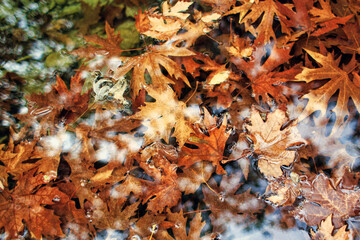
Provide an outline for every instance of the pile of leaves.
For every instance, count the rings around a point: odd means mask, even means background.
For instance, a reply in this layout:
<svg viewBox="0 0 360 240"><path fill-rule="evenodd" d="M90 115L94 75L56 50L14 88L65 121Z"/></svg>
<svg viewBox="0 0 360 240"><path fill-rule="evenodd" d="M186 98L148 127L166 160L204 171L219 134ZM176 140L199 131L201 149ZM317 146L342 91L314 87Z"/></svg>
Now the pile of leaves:
<svg viewBox="0 0 360 240"><path fill-rule="evenodd" d="M45 93L25 95L28 110L15 115L21 124L10 128L9 143L1 145L0 157L0 225L2 238L55 238L86 239L100 237L145 239L229 239L231 224L244 229L280 211L280 219L273 224L282 229L298 227L314 239L351 239L359 237L357 220L360 215L360 191L358 187L360 82L359 72L360 52L360 3L352 0L294 0L290 1L262 0L202 0L195 2L191 1L163 2L160 8L151 8L136 15L136 26L144 46L136 49L121 49L123 36L112 28L110 22L105 24L106 38L95 35L84 35L87 46L71 51L85 62L67 84L59 77Z"/></svg>

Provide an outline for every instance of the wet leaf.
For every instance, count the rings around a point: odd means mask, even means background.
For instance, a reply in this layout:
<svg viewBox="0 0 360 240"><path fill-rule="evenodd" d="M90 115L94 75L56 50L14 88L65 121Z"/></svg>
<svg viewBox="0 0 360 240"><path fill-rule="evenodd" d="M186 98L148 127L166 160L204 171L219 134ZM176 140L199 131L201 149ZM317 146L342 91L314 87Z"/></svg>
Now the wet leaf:
<svg viewBox="0 0 360 240"><path fill-rule="evenodd" d="M332 220L335 228L339 228L344 225L344 222L351 216L355 216L358 207L360 192L354 189L346 190L339 187L334 187L331 179L327 177L323 174L319 174L312 182L308 183L306 182L301 185L301 190L302 196L306 199L301 206L296 209L296 213L300 219L306 222L309 226L321 224L319 223L325 219L332 213Z"/></svg>
<svg viewBox="0 0 360 240"><path fill-rule="evenodd" d="M326 219L321 222L317 231L315 232L311 230L311 233L312 239L317 240L323 240L327 239L332 240L345 240L352 239L350 232L346 231L346 225L342 226L333 236L334 227L332 224L332 215L329 215Z"/></svg>
<svg viewBox="0 0 360 240"><path fill-rule="evenodd" d="M331 97L339 90L339 94L335 108L332 110L336 116L336 120L332 132L335 132L344 122L349 113L347 106L349 99L351 98L355 105L356 109L360 110L360 99L357 93L360 91L360 87L355 84L350 78L350 74L357 68L355 58L342 68L338 67L340 59L336 59L330 54L325 55L309 50L305 51L323 67L315 69L303 68L302 72L296 76L297 81L304 81L308 83L317 80L332 79L322 86L305 94L302 98L309 100L305 108L299 117L299 122L315 111L320 111L320 117L323 117L327 109Z"/></svg>
<svg viewBox="0 0 360 240"><path fill-rule="evenodd" d="M225 118L221 124L220 128L217 127L215 118L211 117L208 111L204 110L205 115L203 120L208 134L209 135L205 134L201 128L196 125L194 129L195 133L192 137L187 143L196 146L196 149L186 145L181 149L182 152L179 159L178 164L180 166L184 166L187 168L191 166L197 162L206 161L212 162L213 166L216 166L216 172L219 174L224 174L225 172L220 163L223 158L223 154L225 147L226 141L230 134L226 129L227 119ZM198 139L195 142L194 137Z"/></svg>
<svg viewBox="0 0 360 240"><path fill-rule="evenodd" d="M43 174L35 175L36 169L30 171L22 176L19 180L16 187L12 190L10 195L4 192L0 193L0 212L2 217L0 221L0 226L5 228L5 231L8 235L8 239L12 239L18 236L25 226L25 225L36 238L41 238L41 236L64 236L64 235L60 227L61 222L58 216L54 215L53 211L44 207L46 205L51 205L55 204L54 198L61 198L65 199L69 197L55 187L51 187L47 186L41 187L42 184L46 184L47 182Z"/></svg>
<svg viewBox="0 0 360 240"><path fill-rule="evenodd" d="M287 149L290 147L304 145L306 142L300 135L296 127L297 123L293 121L287 124L289 120L284 111L279 109L278 109L271 113L268 113L265 121L262 119L261 114L258 110L252 109L250 120L251 124L246 126L246 127L249 132L248 137L252 140L254 147L254 152L257 156L259 170L267 177L279 177L283 174L281 168L282 165L290 165L295 159L296 155L296 151ZM286 127L282 127L286 124Z"/></svg>

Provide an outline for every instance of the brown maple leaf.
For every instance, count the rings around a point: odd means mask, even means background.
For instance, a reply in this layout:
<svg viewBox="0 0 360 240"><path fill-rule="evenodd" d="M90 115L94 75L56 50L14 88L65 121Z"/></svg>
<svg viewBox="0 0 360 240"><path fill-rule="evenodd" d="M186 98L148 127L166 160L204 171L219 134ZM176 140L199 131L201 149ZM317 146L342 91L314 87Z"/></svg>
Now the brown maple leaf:
<svg viewBox="0 0 360 240"><path fill-rule="evenodd" d="M130 238L145 239L156 239L173 240L173 236L172 238L167 231L167 229L171 227L172 223L170 226L166 220L165 222L166 216L164 215L155 215L149 212L146 212L146 214L135 222L135 223L130 229L129 236Z"/></svg>
<svg viewBox="0 0 360 240"><path fill-rule="evenodd" d="M89 236L94 237L95 235L95 230L90 224L90 220L86 215L84 209L78 208L76 207L76 203L68 198L66 199L61 199L57 204L50 206L54 211L55 215L59 216L63 224L62 228L64 233L68 236L72 236L78 239L85 239L89 237Z"/></svg>
<svg viewBox="0 0 360 240"><path fill-rule="evenodd" d="M180 45L187 48L193 46L198 38L204 35L208 35L218 24L218 20L219 20L222 14L215 12L209 12L205 13L195 10L192 16L196 22L187 21L183 24L182 29L187 31L179 31L177 35L176 35L171 38L171 42L176 45Z"/></svg>
<svg viewBox="0 0 360 240"><path fill-rule="evenodd" d="M217 167L216 173L224 175L225 171L220 164L221 160L223 160L223 154L225 147L226 142L231 132L226 131L227 117L224 118L220 128L217 128L216 119L210 115L210 114L206 109L204 112L204 129L202 129L198 126L193 127L195 132L188 141L187 144L190 144L182 147L178 164L180 166L184 166L187 168L191 166L197 162L204 161L210 161L213 165ZM192 145L196 146L196 148L190 147ZM207 131L208 135L203 132Z"/></svg>
<svg viewBox="0 0 360 240"><path fill-rule="evenodd" d="M0 227L5 229L5 233L8 239L13 239L19 236L20 232L24 230L25 224L34 237L39 239L43 236L61 237L64 236L60 226L61 222L58 216L54 215L53 211L43 206L54 205L62 199L68 199L68 196L55 187L44 186L40 186L49 182L45 174L41 174L35 175L36 169L34 169L25 174L18 180L17 185L13 190L0 193L0 212L1 216L0 221Z"/></svg>
<svg viewBox="0 0 360 240"><path fill-rule="evenodd" d="M71 51L71 54L77 55L82 58L85 58L89 60L95 58L96 55L106 55L106 57L118 56L122 55L121 54L124 50L120 48L120 44L122 40L122 39L119 33L116 34L114 30L108 23L109 22L105 22L105 30L107 37L106 39L102 38L97 35L84 36L85 40L89 43L90 42L99 46L100 46L100 48L95 46L89 46Z"/></svg>
<svg viewBox="0 0 360 240"><path fill-rule="evenodd" d="M168 208L167 215L167 219L175 224L172 228L173 234L174 232L175 239L183 240L192 239L200 239L201 230L202 230L205 225L205 221L201 221L202 218L200 213L195 214L194 218L190 221L190 228L187 234L187 220L189 219L184 217L183 210L177 213L175 213L171 212Z"/></svg>
<svg viewBox="0 0 360 240"><path fill-rule="evenodd" d="M329 215L325 220L321 221L321 222L318 229L315 234L315 232L311 229L311 236L313 240L347 240L352 239L350 232L346 231L346 225L342 226L333 236L334 227L332 224L332 215Z"/></svg>
<svg viewBox="0 0 360 240"><path fill-rule="evenodd" d="M91 218L92 220L92 224L94 224L96 228L105 229L109 229L124 230L129 229L131 222L132 224L135 220L131 218L136 214L140 201L134 203L128 206L124 203L113 197L109 197L111 198L106 203L99 198L96 199L93 203Z"/></svg>
<svg viewBox="0 0 360 240"><path fill-rule="evenodd" d="M182 169L183 172L178 174L178 185L180 190L186 195L193 193L194 193L198 190L202 183L203 183L207 182L215 170L211 163L207 162L198 162L191 166L192 167Z"/></svg>
<svg viewBox="0 0 360 240"><path fill-rule="evenodd" d="M264 102L271 103L273 98L277 102L282 103L280 102L286 103L290 95L298 94L298 92L282 84L295 79L295 75L301 71L299 68L295 67L280 72L274 70L288 61L292 57L290 54L293 44L289 44L283 48L277 48L274 43L269 45L265 45L255 48L250 57L250 61L234 56L231 57L231 61L240 69L246 73L246 75L250 80L254 96L257 102L260 102L260 96ZM263 58L267 54L267 51L271 51L269 56L264 63Z"/></svg>
<svg viewBox="0 0 360 240"><path fill-rule="evenodd" d="M318 30L317 28L311 35L315 36L319 36L326 33L331 31L339 27L339 23L343 25L353 17L353 15L349 15L344 17L336 17L331 10L330 1L322 0L318 0L320 4L321 8L321 9L314 6L313 8L309 10L309 12L312 16L311 21L318 26Z"/></svg>
<svg viewBox="0 0 360 240"><path fill-rule="evenodd" d="M283 174L281 169L281 165L289 165L295 160L296 152L297 151L291 150L292 147L304 145L306 142L300 135L296 127L296 121L289 122L289 119L283 110L278 109L271 113L267 114L265 122L261 115L262 115L258 110L252 109L250 120L251 124L245 127L249 131L248 136L251 140L253 144L254 152L258 158L258 166L261 172L267 177L279 177Z"/></svg>
<svg viewBox="0 0 360 240"><path fill-rule="evenodd" d="M299 175L296 175L298 174L292 172L290 175L290 178L282 177L275 179L271 180L268 185L266 190L266 194L269 195L266 199L279 206L281 206L292 205L300 194L300 184L298 184L299 180Z"/></svg>
<svg viewBox="0 0 360 240"><path fill-rule="evenodd" d="M246 30L252 33L252 35L256 37L258 42L263 43L269 43L272 41L276 40L275 33L273 29L274 20L274 16L278 17L281 28L282 34L290 35L291 29L281 20L286 17L279 11L276 3L272 0L267 0L259 2L250 1L240 6L235 7L226 13L226 15L232 14L236 14L240 13L239 19L239 23L244 23ZM253 27L253 23L259 19L261 17L261 21L257 27Z"/></svg>
<svg viewBox="0 0 360 240"><path fill-rule="evenodd" d="M331 44L330 45L339 47L343 53L348 54L360 53L360 45L359 41L360 37L360 26L358 22L354 23L348 23L340 29L344 31L344 34L337 34L337 38L332 40L328 39L329 41L324 42L327 43Z"/></svg>
<svg viewBox="0 0 360 240"><path fill-rule="evenodd" d="M161 40L168 40L172 38L181 28L185 24L185 20L189 17L190 14L184 12L188 10L189 6L193 4L193 2L178 1L174 6L170 6L166 1L162 5L162 14L155 12L154 8L150 9L143 13L139 10L139 13L135 16L136 22L136 27L140 33Z"/></svg>
<svg viewBox="0 0 360 240"><path fill-rule="evenodd" d="M141 55L129 58L126 59L123 65L114 71L114 78L118 78L122 77L132 69L133 71L130 86L132 90L133 96L137 96L140 90L144 88L147 84L145 80L145 73L149 73L151 80L151 88L158 88L164 90L166 89L168 84L174 84L173 77L177 80L181 80L189 86L190 84L180 68L175 61L169 58L169 56L179 57L195 55L192 51L185 48L179 48L167 43L149 47L147 52ZM166 69L169 75L167 76L163 74L162 68Z"/></svg>
<svg viewBox="0 0 360 240"><path fill-rule="evenodd" d="M162 139L168 142L172 129L175 128L173 134L181 148L182 147L193 131L190 126L184 113L186 109L186 104L181 101L178 101L175 94L169 86L165 91L156 91L150 88L147 89L149 95L157 100L154 102L146 102L146 106L139 107L140 111L131 117L134 119L143 120L142 124L147 128L144 134L145 141L144 146L155 141L159 141Z"/></svg>
<svg viewBox="0 0 360 240"><path fill-rule="evenodd" d="M350 115L348 108L349 99L351 98L357 110L360 111L360 97L358 93L360 92L360 87L356 79L356 75L355 68L357 67L355 58L353 58L351 62L342 68L338 67L341 58L335 60L332 55L328 54L325 56L319 53L308 50L305 51L323 67L315 69L303 68L302 72L296 76L296 81L304 81L308 83L317 80L331 79L329 81L319 88L312 90L301 97L309 100L305 108L299 117L299 122L315 111L320 111L320 115L319 118L323 117L327 109L331 97L338 91L339 91L336 104L332 111L337 116L332 131L333 134L345 122L345 118ZM353 82L348 75L352 73L354 76Z"/></svg>
<svg viewBox="0 0 360 240"><path fill-rule="evenodd" d="M312 24L310 18L309 11L313 6L313 0L293 0L294 4L295 5L288 5L282 4L277 1L275 1L279 11L282 15L281 17L283 22L289 27L298 29L301 31L308 31L312 29ZM294 12L292 7L294 6L295 10Z"/></svg>
<svg viewBox="0 0 360 240"><path fill-rule="evenodd" d="M162 153L163 149L155 149L159 144L150 145L150 146L140 153L145 155L144 156L136 157L139 165L146 173L141 175L149 174L148 177L154 177L153 181L142 179L135 176L138 174L133 174L125 178L124 182L118 185L113 191L114 196L122 201L126 201L127 197L132 193L132 196L140 200L143 204L147 203L147 210L157 214L161 214L167 205L170 208L177 204L181 196L181 192L178 184L176 171L177 167L166 158L166 154Z"/></svg>
<svg viewBox="0 0 360 240"><path fill-rule="evenodd" d="M327 218L332 213L333 223L336 229L344 225L344 221L348 218L356 215L356 212L359 206L360 191L352 189L341 189L340 186L335 188L332 180L323 174L319 174L312 182L305 182L301 183L301 193L305 200L300 206L295 209L295 212L298 218L305 222L310 226L319 225L321 221Z"/></svg>
<svg viewBox="0 0 360 240"><path fill-rule="evenodd" d="M89 99L90 91L83 94L81 93L84 81L79 71L71 78L70 85L70 89L68 89L64 81L57 75L57 79L56 84L53 85L50 92L43 94L33 94L25 96L28 101L28 106L29 110L27 114L23 115L19 115L24 122L28 122L30 118L31 119L40 119L47 115L55 117L59 121L65 123L69 123L75 119L86 111L88 104ZM65 110L65 114L61 111Z"/></svg>
<svg viewBox="0 0 360 240"><path fill-rule="evenodd" d="M209 5L212 6L212 11L215 12L225 13L228 10L233 6L235 6L236 2L236 0L201 0L201 2Z"/></svg>
<svg viewBox="0 0 360 240"><path fill-rule="evenodd" d="M176 168L171 164L166 165L168 166L163 166L164 172L161 178L161 182L160 184L152 182L148 184L149 188L143 199L143 203L148 201L148 205L147 209L155 213L162 213L166 206L170 208L176 205L181 198L181 193L178 185L177 179Z"/></svg>
<svg viewBox="0 0 360 240"><path fill-rule="evenodd" d="M15 180L19 178L23 173L35 167L30 163L24 163L25 161L30 159L34 150L35 144L36 146L37 141L33 141L29 142L27 140L16 145L10 144L7 149L3 149L5 144L0 144L0 160L2 163L0 166L0 181L6 186L8 185L7 182L9 174L13 175ZM9 141L13 141L12 137Z"/></svg>
<svg viewBox="0 0 360 240"><path fill-rule="evenodd" d="M253 214L263 208L263 204L261 200L257 199L255 195L251 193L251 188L240 194L236 193L239 188L242 184L239 183L242 176L241 171L234 174L225 176L223 176L219 187L213 177L207 184L212 188L206 187L202 188L206 205L210 208L211 214L210 216L212 225L216 226L216 230L221 232L226 229L226 223L229 222L243 223L255 217Z"/></svg>

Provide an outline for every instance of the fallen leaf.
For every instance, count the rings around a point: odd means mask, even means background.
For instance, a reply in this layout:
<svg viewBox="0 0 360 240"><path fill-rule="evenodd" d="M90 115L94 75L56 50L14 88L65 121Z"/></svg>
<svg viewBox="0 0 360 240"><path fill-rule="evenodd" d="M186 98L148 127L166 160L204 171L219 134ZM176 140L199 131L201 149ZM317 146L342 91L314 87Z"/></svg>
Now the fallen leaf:
<svg viewBox="0 0 360 240"><path fill-rule="evenodd" d="M359 203L360 192L356 190L346 190L339 187L335 188L332 183L332 179L328 178L324 174L320 174L311 182L305 182L301 184L301 193L305 200L300 206L295 209L295 213L299 219L306 222L310 226L319 225L322 220L326 218L332 213L332 218L335 228L339 228L343 226L345 221L350 217L356 215Z"/></svg>
<svg viewBox="0 0 360 240"><path fill-rule="evenodd" d="M321 221L321 222L318 229L315 234L315 232L311 229L311 236L313 240L347 240L352 239L350 232L346 231L346 225L342 226L333 236L334 227L332 224L332 215L329 215L325 220Z"/></svg>
<svg viewBox="0 0 360 240"><path fill-rule="evenodd" d="M353 72L357 66L354 57L351 62L342 68L338 67L340 59L335 60L331 54L324 55L310 50L305 51L323 67L315 69L303 68L302 72L296 76L296 81L304 81L307 83L318 80L331 79L322 86L302 96L303 99L308 99L308 102L305 108L299 117L299 122L315 111L320 111L319 118L323 117L327 109L331 97L339 90L339 96L338 94L336 105L331 111L335 113L336 117L332 133L336 132L344 122L346 117L350 115L349 111L347 106L350 98L352 99L357 110L360 111L360 96L359 98L360 87L350 80L349 74Z"/></svg>
<svg viewBox="0 0 360 240"><path fill-rule="evenodd" d="M220 164L221 160L223 160L223 155L226 141L231 133L226 130L227 118L224 118L220 128L217 128L216 121L210 114L206 109L204 112L204 117L203 121L208 135L198 126L193 127L195 132L190 138L187 142L188 145L185 144L182 148L180 157L178 163L179 166L184 166L187 168L191 166L197 162L204 161L208 161L212 162L213 166L216 166L216 173L224 175L225 171ZM197 148L190 147L189 145L193 145Z"/></svg>
<svg viewBox="0 0 360 240"><path fill-rule="evenodd" d="M160 141L162 139L168 142L172 128L175 128L173 135L176 139L180 147L183 146L190 135L193 131L187 121L184 113L187 105L181 101L178 101L175 94L169 86L165 91L156 91L150 88L148 90L149 95L155 98L156 102L146 102L146 105L139 108L140 111L135 114L132 118L135 119L143 119L143 125L148 129L144 132L145 136L145 140L144 144L146 145L152 142Z"/></svg>
<svg viewBox="0 0 360 240"><path fill-rule="evenodd" d="M130 85L133 95L137 96L140 90L144 88L147 85L145 79L145 73L149 74L152 81L150 88L166 90L169 84L174 84L173 77L177 80L181 80L189 86L191 85L176 62L169 58L169 56L181 57L195 55L190 49L174 47L168 43L164 43L163 45L151 46L146 53L134 57L130 57L125 60L124 64L114 71L114 77L116 79L122 77L132 69L133 69L132 78ZM166 69L169 76L165 76L162 72L162 68Z"/></svg>
<svg viewBox="0 0 360 240"><path fill-rule="evenodd" d="M53 210L43 207L56 204L57 199L66 199L68 196L55 187L45 186L41 187L42 184L48 183L43 174L35 175L36 169L34 169L26 173L18 180L17 185L10 193L4 192L0 192L0 212L1 216L0 223L0 227L5 228L5 232L8 236L8 239L12 239L17 238L24 229L25 225L35 237L39 239L43 236L65 236L62 231L60 226L61 222L58 216L54 215Z"/></svg>
<svg viewBox="0 0 360 240"><path fill-rule="evenodd" d="M265 122L262 118L261 114L258 110L252 109L250 120L251 124L245 127L249 131L248 136L254 144L253 148L258 160L258 166L261 172L267 177L279 177L283 174L281 168L282 165L290 165L295 159L297 152L288 148L304 145L306 142L300 135L296 127L296 121L289 122L289 119L283 110L277 109L273 112L267 114Z"/></svg>

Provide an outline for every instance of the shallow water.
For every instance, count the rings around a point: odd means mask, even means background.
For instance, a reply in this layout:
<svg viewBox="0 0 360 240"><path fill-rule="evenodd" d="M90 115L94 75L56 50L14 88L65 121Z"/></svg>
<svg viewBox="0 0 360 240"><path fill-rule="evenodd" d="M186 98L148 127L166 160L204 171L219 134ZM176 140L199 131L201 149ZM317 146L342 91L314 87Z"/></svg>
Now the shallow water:
<svg viewBox="0 0 360 240"><path fill-rule="evenodd" d="M360 150L359 146L360 70L359 66L360 6L356 1L308 1L302 5L299 1L244 1L224 3L170 1L170 5L159 1L55 1L41 2L4 0L0 5L1 32L0 139L2 148L0 158L0 238L9 239L191 239L327 239L331 236L358 239L360 204L359 176ZM276 10L269 31L264 31L268 9L262 13L264 7L272 4Z"/></svg>

